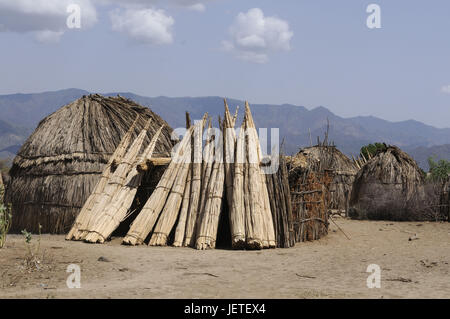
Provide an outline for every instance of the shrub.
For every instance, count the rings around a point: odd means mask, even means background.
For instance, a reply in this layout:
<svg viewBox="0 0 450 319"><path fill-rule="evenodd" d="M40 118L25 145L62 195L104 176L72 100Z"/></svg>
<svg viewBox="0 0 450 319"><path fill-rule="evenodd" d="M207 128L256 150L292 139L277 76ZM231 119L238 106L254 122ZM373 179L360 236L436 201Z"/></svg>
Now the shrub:
<svg viewBox="0 0 450 319"><path fill-rule="evenodd" d="M435 162L432 157L429 157L428 160L429 165L430 169L429 168L430 178L435 181L444 180L446 180L450 175L450 161L444 159L438 160L440 161Z"/></svg>

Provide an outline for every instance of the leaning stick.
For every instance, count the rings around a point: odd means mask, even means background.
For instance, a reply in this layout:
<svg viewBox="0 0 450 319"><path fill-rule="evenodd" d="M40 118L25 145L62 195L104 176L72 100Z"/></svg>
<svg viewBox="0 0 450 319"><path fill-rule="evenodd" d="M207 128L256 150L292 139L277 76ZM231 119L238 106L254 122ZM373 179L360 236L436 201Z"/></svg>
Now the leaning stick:
<svg viewBox="0 0 450 319"><path fill-rule="evenodd" d="M183 154L183 151L188 143L189 143L192 132L192 128L189 129L179 145L173 159L164 173L155 189L139 214L131 225L129 231L123 240L123 244L136 245L142 244L148 235L152 230L156 222L158 217L166 202L168 196L181 165L179 162Z"/></svg>
<svg viewBox="0 0 450 319"><path fill-rule="evenodd" d="M71 229L67 235L65 240L77 239L78 231L80 227L83 227L89 217L97 196L99 196L103 191L111 174L111 169L114 162L120 161L129 146L132 134L138 121L139 115L137 115L133 123L127 132L123 137L121 141L107 163L100 179L95 188L93 192L88 198L77 217Z"/></svg>
<svg viewBox="0 0 450 319"><path fill-rule="evenodd" d="M131 167L142 146L147 135L147 131L152 121L151 117L147 122L145 126L122 159L114 172L109 179L102 193L97 197L91 212L91 216L85 228L79 228L80 235L80 239L84 239L88 235L89 231L93 227L106 206L110 203L113 197L120 188L124 185L125 179L131 169Z"/></svg>
<svg viewBox="0 0 450 319"><path fill-rule="evenodd" d="M151 158L163 126L161 126L159 130L153 136L151 141L142 154L136 159L132 169L128 175L124 184L114 197L111 203L104 208L103 213L98 219L95 224L90 230L88 235L86 236L85 241L93 243L99 242L102 243L107 239L126 217L135 197L138 188L144 175L137 170L137 166L140 162Z"/></svg>

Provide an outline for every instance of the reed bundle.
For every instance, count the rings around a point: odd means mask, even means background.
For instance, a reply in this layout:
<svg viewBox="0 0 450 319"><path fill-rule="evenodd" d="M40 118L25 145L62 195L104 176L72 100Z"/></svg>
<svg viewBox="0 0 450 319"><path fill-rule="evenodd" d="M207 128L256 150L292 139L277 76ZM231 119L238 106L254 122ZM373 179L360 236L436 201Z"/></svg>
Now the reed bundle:
<svg viewBox="0 0 450 319"><path fill-rule="evenodd" d="M246 234L245 229L246 213L248 210L245 204L245 195L244 180L246 177L246 165L243 164L246 162L245 151L245 122L243 122L240 128L236 144L236 152L235 163L233 173L234 173L233 182L232 204L230 206L230 225L231 231L232 247L236 249L243 249L245 245Z"/></svg>
<svg viewBox="0 0 450 319"><path fill-rule="evenodd" d="M131 168L133 161L136 157L142 146L149 127L152 120L149 119L144 128L129 148L127 152L119 149L118 153L123 156L112 159L111 165L115 166L114 171L109 173L106 179L102 178L100 182L102 183L99 187L100 192L88 203L88 206L84 215L83 223L78 225L76 232L73 237L76 240L85 240L88 235L90 230L95 229L94 225L98 217L101 216L104 209L111 201L113 197L123 185L126 177ZM125 146L125 144L120 146Z"/></svg>
<svg viewBox="0 0 450 319"><path fill-rule="evenodd" d="M224 180L225 176L223 158L223 139L219 138L215 135L214 140L218 138L217 148L213 142L210 142L211 148L209 159L212 156L211 164L207 162L206 174L211 174L207 184L202 195L202 210L198 220L198 230L196 236L196 248L200 250L215 248L220 215L222 211L222 201L224 193Z"/></svg>
<svg viewBox="0 0 450 319"><path fill-rule="evenodd" d="M234 161L235 154L236 136L234 128L237 115L237 112L234 118L232 118L229 109L226 99L224 99L225 112L223 124L223 142L225 169L226 198L227 198L228 207L232 207L233 203L233 185L234 167L235 159ZM237 108L236 112L239 110Z"/></svg>
<svg viewBox="0 0 450 319"><path fill-rule="evenodd" d="M129 231L123 240L123 244L135 245L142 244L153 229L161 213L162 219L158 223L156 227L154 236L151 245L163 245L167 244L167 235L170 233L171 227L176 220L184 193L184 189L191 156L191 139L194 127L190 127L178 147L172 160L156 188L143 208L132 224ZM203 125L206 118L205 114L203 121L196 124ZM165 210L166 202L169 204Z"/></svg>
<svg viewBox="0 0 450 319"><path fill-rule="evenodd" d="M106 205L103 209L100 209L94 218L93 226L89 227L89 232L84 241L94 243L98 242L102 243L107 239L120 224L126 218L142 180L143 174L137 170L137 164L150 159L154 151L158 139L163 128L162 126L152 138L152 140L142 154L134 160L127 175L124 183L122 186L111 199L110 203ZM130 152L132 156L137 153ZM146 134L145 129L142 134Z"/></svg>
<svg viewBox="0 0 450 319"><path fill-rule="evenodd" d="M191 157L191 144L187 143L186 149L182 150L182 157L175 180L167 200L154 230L150 241L150 245L155 246L163 246L167 245L167 238L173 227L177 219L178 214L182 201L187 182L187 178L189 170ZM190 129L187 137L190 142L192 131Z"/></svg>
<svg viewBox="0 0 450 319"><path fill-rule="evenodd" d="M200 203L202 180L202 160L203 156L202 151L202 142L204 126L203 128L202 126L200 131L196 131L192 139L193 153L192 157L193 161L191 165L191 184L189 198L189 205L187 214L186 219L185 231L183 235L183 246L193 246L195 242L195 230L198 212ZM211 127L210 122L208 127ZM180 235L179 234L181 240L181 233Z"/></svg>
<svg viewBox="0 0 450 319"><path fill-rule="evenodd" d="M89 196L86 202L83 206L65 240L75 239L73 240L80 240L83 231L79 229L86 229L88 223L91 217L91 212L93 208L98 200L96 199L102 194L107 183L112 173L112 169L113 163L121 160L125 153L130 143L132 134L134 130L137 121L137 117L131 126L128 131L124 136L113 154L107 164L97 184L94 189L93 193Z"/></svg>
<svg viewBox="0 0 450 319"><path fill-rule="evenodd" d="M233 193L230 206L230 222L232 243L232 247L236 249L241 249L245 247L251 249L271 248L276 246L275 234L267 187L266 178L260 167L262 155L255 126L248 103L246 101L244 120L242 124L236 141L235 156L235 163L233 169ZM229 122L229 116L225 115L225 123Z"/></svg>

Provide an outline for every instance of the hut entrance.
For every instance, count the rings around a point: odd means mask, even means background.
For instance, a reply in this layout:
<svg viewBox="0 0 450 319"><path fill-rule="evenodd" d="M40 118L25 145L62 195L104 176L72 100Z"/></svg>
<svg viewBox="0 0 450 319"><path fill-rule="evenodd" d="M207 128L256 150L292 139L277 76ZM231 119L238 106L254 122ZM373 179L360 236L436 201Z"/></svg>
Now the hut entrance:
<svg viewBox="0 0 450 319"><path fill-rule="evenodd" d="M216 248L223 249L230 249L232 248L231 244L230 219L229 212L229 208L226 200L225 202L224 200L223 205L222 214L220 215L216 243Z"/></svg>
<svg viewBox="0 0 450 319"><path fill-rule="evenodd" d="M164 164L162 165L153 165L143 174L142 181L140 185L137 190L136 197L134 198L132 206L130 208L128 215L120 224L117 229L113 232L111 236L116 237L124 237L129 230L130 226L144 206L147 201L155 189L162 176L168 165Z"/></svg>

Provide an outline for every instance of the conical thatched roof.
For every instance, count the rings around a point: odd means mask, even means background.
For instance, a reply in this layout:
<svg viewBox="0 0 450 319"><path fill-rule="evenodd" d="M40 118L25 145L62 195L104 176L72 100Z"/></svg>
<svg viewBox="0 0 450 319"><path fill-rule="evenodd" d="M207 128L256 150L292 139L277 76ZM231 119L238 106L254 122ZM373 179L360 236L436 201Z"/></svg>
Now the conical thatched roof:
<svg viewBox="0 0 450 319"><path fill-rule="evenodd" d="M334 146L326 145L316 145L318 146L307 147L302 149L295 155L289 158L290 170L290 177L300 173L299 169L303 171L307 169L316 172L324 170L329 170L333 179L330 191L330 200L328 209L340 211L347 211L353 182L358 170L355 164L345 155Z"/></svg>
<svg viewBox="0 0 450 319"><path fill-rule="evenodd" d="M416 162L406 153L396 146L388 146L386 150L380 151L362 167L356 176L350 201L351 211L352 217L366 219L408 220L421 219L419 208L425 197L424 186L424 177Z"/></svg>
<svg viewBox="0 0 450 319"><path fill-rule="evenodd" d="M121 97L106 97L96 94L83 97L61 108L41 121L37 128L24 144L15 159L10 173L11 179L6 196L13 206L13 231L27 230L36 231L39 223L43 226L42 232L59 233L67 232L77 214L96 184L110 156L114 152L122 138L137 117L134 138L141 131L149 118L153 119L144 143L146 147L154 133L164 124L165 125L155 149L155 155L168 156L173 144L170 138L172 130L162 118L147 108L139 105L132 101Z"/></svg>

